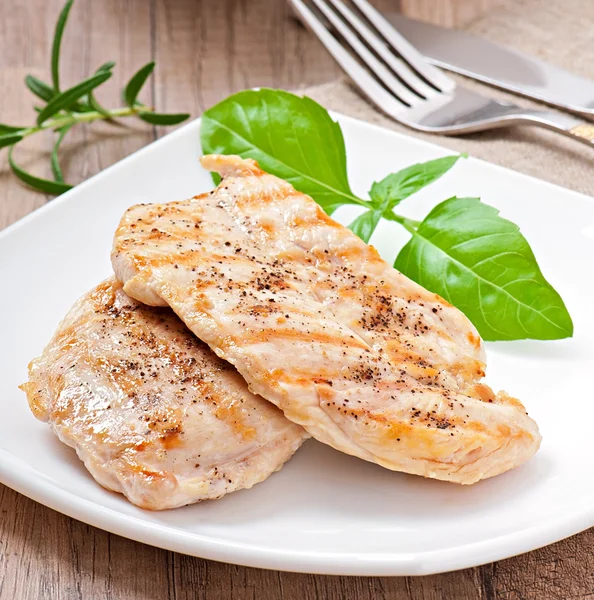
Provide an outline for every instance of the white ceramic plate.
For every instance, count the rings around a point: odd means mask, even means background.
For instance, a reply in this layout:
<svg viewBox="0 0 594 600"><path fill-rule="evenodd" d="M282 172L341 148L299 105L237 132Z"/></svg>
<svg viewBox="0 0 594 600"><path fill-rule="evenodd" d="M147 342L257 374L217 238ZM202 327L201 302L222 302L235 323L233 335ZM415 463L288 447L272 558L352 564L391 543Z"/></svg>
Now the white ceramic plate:
<svg viewBox="0 0 594 600"><path fill-rule="evenodd" d="M144 511L96 484L71 450L57 441L47 426L34 420L17 385L25 380L28 360L38 355L75 299L111 273L109 257L112 235L123 211L132 204L182 199L211 188L210 176L199 167L199 121L195 121L94 177L6 230L0 236L0 415L0 480L23 494L75 518L129 538L192 555L258 567L318 573L357 575L402 575L425 574L473 566L534 549L594 525L594 480L592 476L594 405L589 377L594 371L594 309L594 199L476 160L461 161L448 175L401 206L410 217L421 218L433 204L455 194L480 196L522 227L546 275L562 294L575 321L575 338L557 342L521 342L488 344L488 380L496 389L505 389L522 399L540 426L545 441L537 455L525 467L467 488L395 473L309 441L280 472L253 489L174 511L156 513ZM364 194L371 182L399 168L448 153L442 148L340 116L347 143L351 178L356 191ZM396 226L383 223L372 240L386 258L392 260L405 235ZM343 223L353 217L345 212L336 213Z"/></svg>

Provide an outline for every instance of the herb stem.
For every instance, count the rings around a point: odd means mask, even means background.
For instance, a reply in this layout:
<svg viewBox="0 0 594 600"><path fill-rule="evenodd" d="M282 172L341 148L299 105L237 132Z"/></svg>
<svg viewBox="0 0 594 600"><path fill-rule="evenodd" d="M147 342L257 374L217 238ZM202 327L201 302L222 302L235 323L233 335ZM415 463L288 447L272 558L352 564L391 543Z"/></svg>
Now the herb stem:
<svg viewBox="0 0 594 600"><path fill-rule="evenodd" d="M149 108L143 105L138 105L133 108L129 107L123 107L106 111L106 113L102 113L98 111L92 111L81 113L69 113L47 121L38 126L27 128L20 131L19 134L26 137L47 129L60 129L66 126L71 126L78 123L91 122L99 120L104 120L135 115L141 111L148 112Z"/></svg>
<svg viewBox="0 0 594 600"><path fill-rule="evenodd" d="M383 214L385 219L386 218L389 220L400 223L409 233L414 234L422 222L404 217L393 212Z"/></svg>

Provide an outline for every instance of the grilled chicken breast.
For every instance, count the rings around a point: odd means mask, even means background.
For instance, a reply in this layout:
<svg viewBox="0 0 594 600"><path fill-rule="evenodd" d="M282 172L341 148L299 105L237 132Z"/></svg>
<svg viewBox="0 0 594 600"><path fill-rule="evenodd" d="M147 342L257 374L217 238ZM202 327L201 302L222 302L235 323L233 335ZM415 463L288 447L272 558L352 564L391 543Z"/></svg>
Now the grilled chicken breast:
<svg viewBox="0 0 594 600"><path fill-rule="evenodd" d="M228 156L203 156L202 165L224 177L215 191L184 201L131 207L124 215L115 236L112 260L115 271L128 293L147 304L171 306L193 332L238 369L254 391L280 407L288 418L306 428L315 438L342 451L395 470L460 483L469 484L520 465L534 454L541 442L538 428L519 401L502 392L496 394L480 380L484 377L484 354L479 335L465 316L441 298L419 286L386 264L377 252L344 227L330 219L310 197L296 191L289 183L263 172L254 161Z"/></svg>
<svg viewBox="0 0 594 600"><path fill-rule="evenodd" d="M245 382L231 366L217 357L184 326L171 310L146 307L128 297L114 278L104 282L78 301L63 321L41 357L30 362L29 382L21 386L27 394L31 410L38 419L49 422L60 439L74 448L94 478L106 488L122 493L133 503L143 508L157 510L177 507L249 487L265 479L288 460L307 436L303 429L287 420L277 408L249 391Z"/></svg>

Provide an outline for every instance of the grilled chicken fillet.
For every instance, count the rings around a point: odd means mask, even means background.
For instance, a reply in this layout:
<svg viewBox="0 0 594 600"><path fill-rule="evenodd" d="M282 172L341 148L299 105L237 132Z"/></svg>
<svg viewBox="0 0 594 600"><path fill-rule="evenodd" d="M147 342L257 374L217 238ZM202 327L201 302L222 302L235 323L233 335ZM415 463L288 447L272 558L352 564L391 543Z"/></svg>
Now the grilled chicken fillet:
<svg viewBox="0 0 594 600"><path fill-rule="evenodd" d="M289 419L305 427L315 438L340 450L394 470L466 484L507 471L529 459L540 445L538 428L519 401L482 383L485 359L479 335L465 316L443 299L412 282L383 261L376 251L347 229L330 219L310 197L296 191L289 183L263 172L254 161L228 156L203 156L202 165L224 177L216 190L185 201L134 206L125 213L115 236L112 261L116 274L130 295L150 305L170 305L188 327L221 357L234 364L253 390L281 408Z"/></svg>
<svg viewBox="0 0 594 600"><path fill-rule="evenodd" d="M114 278L104 282L78 301L63 321L41 357L31 362L29 382L21 386L27 394L31 410L38 419L49 422L60 439L74 448L94 478L106 488L122 493L133 503L143 508L157 510L177 507L249 487L265 479L291 457L307 435L303 429L287 420L277 408L249 391L245 382L231 366L217 357L184 326L171 310L147 307L128 297Z"/></svg>

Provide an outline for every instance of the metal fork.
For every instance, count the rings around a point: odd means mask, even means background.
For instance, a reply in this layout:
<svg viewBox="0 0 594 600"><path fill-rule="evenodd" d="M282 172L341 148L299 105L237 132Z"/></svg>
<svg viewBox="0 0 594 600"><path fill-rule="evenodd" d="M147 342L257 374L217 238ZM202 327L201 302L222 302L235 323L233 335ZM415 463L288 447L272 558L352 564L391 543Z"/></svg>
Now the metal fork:
<svg viewBox="0 0 594 600"><path fill-rule="evenodd" d="M513 125L531 125L546 128L594 146L594 125L570 115L543 110L529 110L514 104L491 99L461 86L426 61L418 51L366 0L350 0L354 10L341 0L289 0L299 18L320 40L333 57L366 97L383 112L397 121L416 130L451 135L462 134Z"/></svg>

